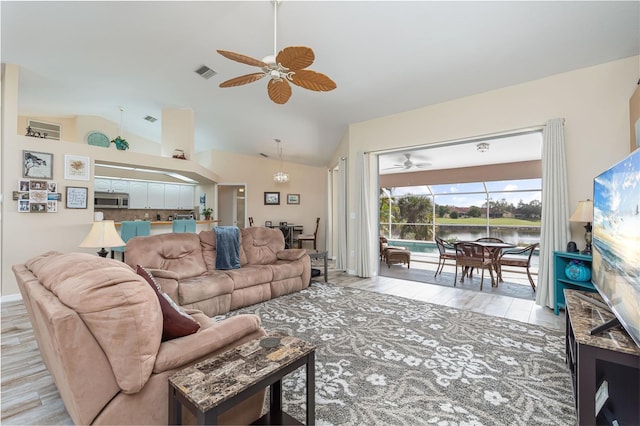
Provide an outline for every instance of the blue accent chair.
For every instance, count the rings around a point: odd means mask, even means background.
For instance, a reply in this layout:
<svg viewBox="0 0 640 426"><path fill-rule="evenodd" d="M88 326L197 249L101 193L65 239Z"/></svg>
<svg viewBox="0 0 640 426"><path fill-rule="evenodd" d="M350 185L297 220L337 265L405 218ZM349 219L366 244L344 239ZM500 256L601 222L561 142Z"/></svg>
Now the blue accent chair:
<svg viewBox="0 0 640 426"><path fill-rule="evenodd" d="M196 221L193 219L188 219L184 220L173 220L173 233L196 233Z"/></svg>
<svg viewBox="0 0 640 426"><path fill-rule="evenodd" d="M150 221L122 221L121 224L121 228L120 232L122 240L126 243L130 239L137 236L150 236ZM111 258L114 258L114 252L122 252L122 261L124 262L125 250L125 246L120 247L115 247L111 248Z"/></svg>

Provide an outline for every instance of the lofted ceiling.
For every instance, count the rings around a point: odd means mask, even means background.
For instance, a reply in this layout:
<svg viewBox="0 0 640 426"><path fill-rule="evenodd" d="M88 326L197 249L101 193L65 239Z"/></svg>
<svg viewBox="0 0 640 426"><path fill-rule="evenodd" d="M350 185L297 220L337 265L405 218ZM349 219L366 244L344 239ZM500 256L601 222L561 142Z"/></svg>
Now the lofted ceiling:
<svg viewBox="0 0 640 426"><path fill-rule="evenodd" d="M229 50L259 59L274 53L273 3L269 1L130 1L107 2L1 1L1 62L20 65L19 110L20 115L47 116L95 115L120 123L120 106L124 107L124 130L161 143L161 109L166 108L192 108L195 112L195 151L218 150L254 155L276 156L274 139L282 139L284 161L325 167L350 124L639 54L640 50L640 1L441 2L431 1L282 1L278 8L277 49L299 44L313 48L316 58L311 68L334 79L338 88L330 92L314 92L293 85L293 97L284 105L273 104L267 95L267 78L241 87L219 88L221 82L240 75L256 72L256 68L228 60L217 53L216 49ZM203 64L218 72L208 80L193 72ZM407 159L402 153L388 160L392 165ZM159 119L153 124L142 119L148 114Z"/></svg>

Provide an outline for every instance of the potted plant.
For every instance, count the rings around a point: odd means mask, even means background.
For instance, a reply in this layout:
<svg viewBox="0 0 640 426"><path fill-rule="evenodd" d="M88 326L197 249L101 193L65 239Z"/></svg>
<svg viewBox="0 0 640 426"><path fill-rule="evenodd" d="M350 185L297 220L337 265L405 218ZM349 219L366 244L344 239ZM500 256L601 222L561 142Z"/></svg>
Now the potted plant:
<svg viewBox="0 0 640 426"><path fill-rule="evenodd" d="M202 210L202 214L204 215L205 220L210 220L213 213L213 209L211 208L205 208Z"/></svg>

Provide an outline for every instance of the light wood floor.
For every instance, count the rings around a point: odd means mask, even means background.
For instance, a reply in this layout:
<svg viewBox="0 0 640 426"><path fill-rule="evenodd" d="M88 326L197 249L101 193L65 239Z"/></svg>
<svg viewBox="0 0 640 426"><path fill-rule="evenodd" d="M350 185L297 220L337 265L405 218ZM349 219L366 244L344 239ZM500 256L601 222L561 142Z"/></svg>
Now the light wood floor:
<svg viewBox="0 0 640 426"><path fill-rule="evenodd" d="M40 356L26 311L21 301L2 303L1 358L1 412L0 423L7 425L69 425L73 424L66 411L54 384ZM384 277L360 278L330 269L329 274L329 281L339 285L384 293L462 309L466 309L486 314L549 327L560 331L564 331L564 315L555 316L551 309L538 306L532 301L495 295L482 294L471 291Z"/></svg>

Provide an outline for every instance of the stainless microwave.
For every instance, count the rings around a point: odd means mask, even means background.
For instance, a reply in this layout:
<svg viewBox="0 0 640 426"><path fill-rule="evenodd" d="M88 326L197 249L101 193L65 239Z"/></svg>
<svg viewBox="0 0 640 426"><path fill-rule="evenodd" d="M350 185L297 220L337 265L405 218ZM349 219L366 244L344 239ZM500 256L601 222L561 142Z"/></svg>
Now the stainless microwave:
<svg viewBox="0 0 640 426"><path fill-rule="evenodd" d="M129 194L125 193L96 192L95 192L94 197L94 208L111 209L129 209Z"/></svg>

